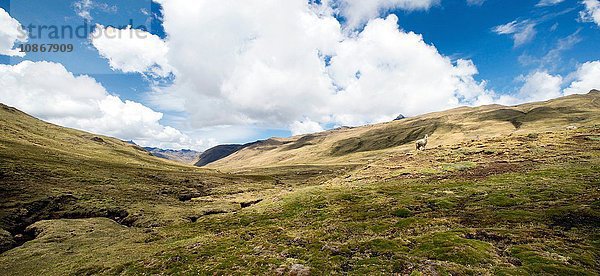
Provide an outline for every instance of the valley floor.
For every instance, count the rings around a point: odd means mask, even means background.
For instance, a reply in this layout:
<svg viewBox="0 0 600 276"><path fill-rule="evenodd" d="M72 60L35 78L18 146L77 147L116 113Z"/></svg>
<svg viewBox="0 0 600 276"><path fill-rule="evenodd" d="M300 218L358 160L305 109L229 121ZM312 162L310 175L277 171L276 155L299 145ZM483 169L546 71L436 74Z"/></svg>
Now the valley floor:
<svg viewBox="0 0 600 276"><path fill-rule="evenodd" d="M600 126L574 130L538 133L475 140L456 145L435 147L422 152L395 153L368 164L258 168L235 173L200 171L195 169L135 170L128 168L114 168L105 172L98 166L91 180L86 178L86 192L74 192L72 201L50 203L41 208L47 214L34 216L22 215L32 225L20 225L11 212L17 212L45 198L41 193L36 199L23 196L40 181L55 183L54 198L75 189L62 181L83 184L82 175L91 174L88 169L75 173L53 169L52 175L68 174L61 178L49 177L41 167L28 167L18 162L2 164L3 188L11 202L2 202L3 223L30 235L32 239L0 255L0 274L11 275L159 274L242 275L268 274L319 275L343 274L458 275L527 275L531 274L598 275L600 270ZM113 208L126 210L125 218L106 211ZM96 211L75 213L83 208Z"/></svg>

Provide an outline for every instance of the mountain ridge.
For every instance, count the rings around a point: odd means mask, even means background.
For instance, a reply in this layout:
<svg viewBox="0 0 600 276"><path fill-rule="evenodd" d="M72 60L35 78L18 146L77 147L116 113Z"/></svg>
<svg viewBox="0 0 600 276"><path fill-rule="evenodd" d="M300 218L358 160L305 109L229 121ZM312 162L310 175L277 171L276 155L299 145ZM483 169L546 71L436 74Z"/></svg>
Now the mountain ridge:
<svg viewBox="0 0 600 276"><path fill-rule="evenodd" d="M212 162L206 167L221 169L233 169L266 166L290 165L308 163L363 163L378 156L376 152L381 150L406 151L412 150L412 143L426 134L432 136L430 146L436 146L455 143L459 141L523 132L549 130L565 127L572 124L578 124L598 118L595 111L600 111L599 90L592 90L586 94L576 94L540 102L529 103L513 106L506 106L495 104L473 107L460 107L444 111L434 112L394 121L350 128L344 128L286 138L273 138L263 141L254 142L251 146L244 146L222 158ZM480 126L481 122L487 122Z"/></svg>
<svg viewBox="0 0 600 276"><path fill-rule="evenodd" d="M202 153L194 150L188 149L175 150L171 149L165 149L154 147L144 147L144 149L150 152L154 156L165 159L191 165L195 164L199 159Z"/></svg>

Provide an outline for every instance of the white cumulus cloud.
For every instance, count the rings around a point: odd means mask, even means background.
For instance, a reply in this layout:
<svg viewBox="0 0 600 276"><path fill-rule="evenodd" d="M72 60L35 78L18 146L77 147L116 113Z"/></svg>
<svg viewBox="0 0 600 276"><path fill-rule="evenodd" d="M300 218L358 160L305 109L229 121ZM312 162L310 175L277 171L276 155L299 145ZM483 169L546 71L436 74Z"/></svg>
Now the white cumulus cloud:
<svg viewBox="0 0 600 276"><path fill-rule="evenodd" d="M165 28L168 35L168 59L176 74L175 85L155 90L151 98L153 103L163 108L187 112L196 127L223 125L265 125L273 127L288 127L295 123L309 120L320 125L356 125L393 119L399 114L413 115L459 105L476 103L482 95L486 95L485 84L474 80L478 68L469 60L454 61L440 54L435 47L426 43L420 35L400 30L397 16L371 20L360 33L349 35L343 33L341 25L324 5L310 4L301 0L291 0L285 6L274 0L220 1L218 5L211 5L213 1L194 1L171 0L163 2Z"/></svg>
<svg viewBox="0 0 600 276"><path fill-rule="evenodd" d="M142 30L134 29L130 26L124 29L117 29L113 27L105 27L101 25L97 25L95 31L90 35L93 46L99 51L100 55L107 59L112 69L128 73L130 72L145 73L155 76L164 77L170 73L171 69L167 59L168 47L164 41L159 37Z"/></svg>
<svg viewBox="0 0 600 276"><path fill-rule="evenodd" d="M562 96L561 89L562 82L563 80L561 76L556 75L552 75L547 72L543 71L539 71L531 74L525 77L523 85L519 91L519 98L521 102L526 102L543 101Z"/></svg>
<svg viewBox="0 0 600 276"><path fill-rule="evenodd" d="M290 129L292 133L292 135L300 135L304 134L315 133L324 131L324 130L320 124L309 119L306 119L302 121L296 121L294 122L290 125Z"/></svg>
<svg viewBox="0 0 600 276"><path fill-rule="evenodd" d="M371 122L379 122L393 119L397 114L414 115L474 102L484 91L472 77L477 74L477 69L471 61L459 60L455 63L439 53L435 47L424 42L422 36L411 32L404 32L399 29L396 15L391 15L384 19L377 19L370 22L356 38L349 38L340 43L328 69L332 79L340 91L334 94L328 105L334 121L349 125L355 125Z"/></svg>
<svg viewBox="0 0 600 276"><path fill-rule="evenodd" d="M580 12L580 18L584 21L589 22L593 22L600 26L600 0L583 0L582 2L585 7L585 10Z"/></svg>
<svg viewBox="0 0 600 276"><path fill-rule="evenodd" d="M0 8L0 55L15 56L22 56L26 55L13 48L16 42L27 42L27 35L19 22L15 19L10 16L4 9Z"/></svg>
<svg viewBox="0 0 600 276"><path fill-rule="evenodd" d="M320 108L327 103L327 97L334 88L326 72L323 56L332 54L342 37L339 22L331 16L321 16L317 8L301 0L292 0L283 5L277 0L219 1L187 1L175 0L163 2L165 30L168 34L169 62L177 70L175 84L155 99L155 103L180 103L185 106L175 109L187 111L198 127L204 126L246 124L262 122L286 125L307 115L321 112Z"/></svg>
<svg viewBox="0 0 600 276"><path fill-rule="evenodd" d="M568 77L574 80L569 85L564 91L564 95L579 94L586 93L593 89L600 90L600 61L590 61L592 62L587 62L579 66L577 70Z"/></svg>
<svg viewBox="0 0 600 276"><path fill-rule="evenodd" d="M519 77L523 84L519 90L515 94L492 95L492 102L508 105L514 105L528 102L543 101L568 95L577 94L585 94L594 89L600 89L600 61L591 61L580 65L574 72L565 77L558 75L553 75L545 71L536 71L526 76Z"/></svg>
<svg viewBox="0 0 600 276"><path fill-rule="evenodd" d="M133 140L144 146L157 146L169 148L203 148L202 142L192 139L178 130L160 124L163 114L155 111L139 103L131 101L123 101L118 97L110 94L98 83L94 79L87 76L75 76L58 63L25 61L15 65L0 65L0 86L4 88L0 90L0 102L13 106L35 116L53 123L101 134L113 136L126 140Z"/></svg>

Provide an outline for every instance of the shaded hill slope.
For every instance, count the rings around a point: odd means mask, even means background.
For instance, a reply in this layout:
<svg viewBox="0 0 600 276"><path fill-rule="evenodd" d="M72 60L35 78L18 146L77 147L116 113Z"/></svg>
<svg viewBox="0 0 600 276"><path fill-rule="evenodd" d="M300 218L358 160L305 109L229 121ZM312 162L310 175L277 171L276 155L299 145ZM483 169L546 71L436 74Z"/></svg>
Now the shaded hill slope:
<svg viewBox="0 0 600 276"><path fill-rule="evenodd" d="M478 107L463 107L442 112L438 112L386 123L353 128L343 128L319 133L287 138L275 138L244 147L228 156L209 165L208 167L233 170L252 167L307 164L326 164L355 163L362 164L390 153L414 150L413 142L426 134L430 134L429 147L454 144L464 141L480 139L504 135L526 133L534 131L544 131L559 130L571 125L575 126L597 121L600 117L600 92L593 91L584 95L574 95L544 102L530 103L512 107L493 105Z"/></svg>
<svg viewBox="0 0 600 276"><path fill-rule="evenodd" d="M217 161L225 158L243 149L248 148L259 148L263 149L268 148L273 148L281 145L284 143L275 138L265 140L261 140L245 144L239 144L219 145L214 147L207 150L200 156L199 161L194 165L201 167L205 166Z"/></svg>
<svg viewBox="0 0 600 276"><path fill-rule="evenodd" d="M224 158L244 148L244 145L221 145L211 148L200 154L199 159L194 165L201 167L209 164L216 161Z"/></svg>

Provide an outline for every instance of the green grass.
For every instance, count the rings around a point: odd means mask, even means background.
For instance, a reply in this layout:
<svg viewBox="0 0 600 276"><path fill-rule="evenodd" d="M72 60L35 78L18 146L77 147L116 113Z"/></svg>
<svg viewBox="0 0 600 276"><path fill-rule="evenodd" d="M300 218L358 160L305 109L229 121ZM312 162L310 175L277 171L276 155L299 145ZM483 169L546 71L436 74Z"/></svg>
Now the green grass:
<svg viewBox="0 0 600 276"><path fill-rule="evenodd" d="M407 218L411 216L412 216L412 212L409 210L405 208L402 208L395 210L393 213L394 216L401 218Z"/></svg>
<svg viewBox="0 0 600 276"><path fill-rule="evenodd" d="M0 229L36 236L33 240L0 254L0 272L12 275L163 274L238 275L271 275L297 264L305 266L315 275L349 274L354 275L491 275L597 275L600 271L600 224L600 156L595 141L582 139L576 144L563 133L541 133L535 137L515 136L429 149L423 154L398 154L377 160L376 166L338 164L253 168L239 173L223 173L165 162L149 156L131 146L106 137L103 144L94 143L87 134L22 119L19 124L5 120L1 129L5 135L0 137L0 190L4 200L0 204ZM0 245L10 242L10 234L0 230ZM528 150L532 142L544 145L544 151ZM239 204L263 200L245 209ZM182 195L194 200L179 201ZM16 131L18 126L31 131ZM581 131L597 131L590 127Z"/></svg>
<svg viewBox="0 0 600 276"><path fill-rule="evenodd" d="M486 242L475 240L471 240L461 237L462 233L458 232L437 232L439 233L427 234L420 237L415 241L417 245L415 249L411 252L412 254L434 260L447 261L467 266L481 266L487 264L494 264L498 257L495 253L492 245Z"/></svg>
<svg viewBox="0 0 600 276"><path fill-rule="evenodd" d="M593 180L600 172L598 165L564 164L526 173L516 173L494 177L481 181L438 181L404 180L398 182L309 187L301 188L277 201L264 203L233 213L201 217L196 223L186 223L157 228L148 233L139 228L122 228L115 224L105 224L90 220L49 221L35 226L47 233L21 248L7 252L0 259L6 265L7 260L20 260L7 267L13 271L30 271L33 263L52 271L89 272L135 274L169 273L234 274L267 274L282 266L301 263L317 274L347 273L359 275L378 273L427 273L430 269L451 274L477 274L486 273L509 274L593 274L599 270L596 261L600 254L595 225L579 220L569 221L570 226L556 225L556 214L586 214L588 220L599 220L598 214L590 209L594 203L588 194L596 193L597 181ZM505 200L507 194L520 198L539 188L564 192L570 208L562 209L566 201L542 197L517 204ZM40 264L67 257L67 260L55 267ZM87 234L85 230L92 221L96 230ZM450 188L456 191L452 194L434 192ZM572 181L583 176L589 181ZM471 196L482 193L482 197Z"/></svg>

